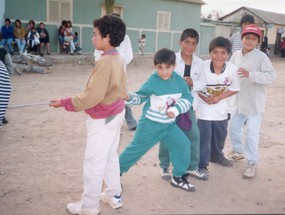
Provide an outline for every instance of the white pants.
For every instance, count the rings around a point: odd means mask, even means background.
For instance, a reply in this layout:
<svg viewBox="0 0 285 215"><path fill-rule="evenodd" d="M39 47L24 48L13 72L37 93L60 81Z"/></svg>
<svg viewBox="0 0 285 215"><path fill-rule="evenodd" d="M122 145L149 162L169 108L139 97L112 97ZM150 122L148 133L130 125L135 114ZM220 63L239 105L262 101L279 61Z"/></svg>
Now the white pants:
<svg viewBox="0 0 285 215"><path fill-rule="evenodd" d="M235 113L231 118L229 125L229 131L232 148L233 151L241 153L245 151L248 162L256 164L259 158L259 141L260 129L263 116L263 113L262 113L255 115L246 115ZM243 127L246 120L246 129L247 135L245 144L244 145L242 141L243 133Z"/></svg>
<svg viewBox="0 0 285 215"><path fill-rule="evenodd" d="M87 144L85 153L83 178L84 184L84 189L82 197L82 209L95 210L99 208L100 197L104 180L106 187L105 191L107 196L120 195L122 190L121 187L120 179L119 160L117 152L120 138L120 130L124 118L125 110L124 110L115 116L112 120L108 122L108 119L92 119L90 116L87 120Z"/></svg>

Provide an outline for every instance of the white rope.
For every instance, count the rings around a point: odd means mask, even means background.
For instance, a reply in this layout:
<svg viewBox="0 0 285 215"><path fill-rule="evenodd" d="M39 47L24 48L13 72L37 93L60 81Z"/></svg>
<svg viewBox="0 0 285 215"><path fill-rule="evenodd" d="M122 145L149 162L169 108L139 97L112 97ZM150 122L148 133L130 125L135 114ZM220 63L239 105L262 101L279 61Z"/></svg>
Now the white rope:
<svg viewBox="0 0 285 215"><path fill-rule="evenodd" d="M8 106L8 109L16 108L20 108L29 107L36 106L49 105L49 102L45 102L41 103L37 103L29 104L18 105Z"/></svg>

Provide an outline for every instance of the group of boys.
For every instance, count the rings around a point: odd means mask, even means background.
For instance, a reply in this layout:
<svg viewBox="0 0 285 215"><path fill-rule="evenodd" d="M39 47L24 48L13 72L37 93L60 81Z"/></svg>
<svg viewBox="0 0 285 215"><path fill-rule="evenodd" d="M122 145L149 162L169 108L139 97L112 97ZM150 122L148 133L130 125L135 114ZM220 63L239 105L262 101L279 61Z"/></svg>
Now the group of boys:
<svg viewBox="0 0 285 215"><path fill-rule="evenodd" d="M193 51L198 43L198 38L188 36L180 38L180 45L185 48L185 52L177 54L168 49L162 49L156 52L154 59L155 70L137 92L127 93L127 81L124 64L117 48L123 40L126 34L126 25L118 16L106 15L93 21L94 27L92 41L95 49L104 51L90 75L85 90L80 94L62 99L54 99L50 101L50 107L63 107L68 111L76 112L84 110L88 114L87 125L87 144L85 153L83 174L84 184L84 190L80 201L67 204L67 210L73 214L83 214L96 215L100 213L100 201L108 203L114 209L122 207L122 201L120 177L152 147L159 142L166 153L162 156L167 160L164 169L168 169L170 161L173 166L171 181L171 185L187 191L195 191L195 187L187 181L188 174L204 179L208 177L207 166L210 158L222 165L226 162L222 152L226 134L224 130L227 126L227 97L237 94L237 111L232 115L230 123L230 132L234 153L243 152L240 133L244 122L247 121L248 137L245 150L249 165L243 175L250 178L255 176L256 163L258 159L259 130L264 110L265 96L265 87L272 82L275 77L275 73L267 56L255 48L261 36L261 30L256 25L248 25L242 30L241 37L243 48L231 57L230 62L226 62L231 51L231 46L229 40L223 37L214 38L209 45L209 49L211 60L201 62L200 72L194 69L195 67ZM133 139L119 157L117 151L120 138L120 130L126 106L138 105L145 102ZM198 128L196 134L198 145L198 149L193 150L191 139L193 135L186 135L197 124L194 109L198 109ZM205 162L203 167L197 161L202 156L199 152L199 141L202 147L217 147L211 151L207 151L203 154ZM179 54L183 58L184 71L174 73ZM192 153L194 150L197 158L195 164L190 170ZM106 184L102 193L103 181ZM211 128L216 132L209 133ZM220 139L222 143L218 144Z"/></svg>

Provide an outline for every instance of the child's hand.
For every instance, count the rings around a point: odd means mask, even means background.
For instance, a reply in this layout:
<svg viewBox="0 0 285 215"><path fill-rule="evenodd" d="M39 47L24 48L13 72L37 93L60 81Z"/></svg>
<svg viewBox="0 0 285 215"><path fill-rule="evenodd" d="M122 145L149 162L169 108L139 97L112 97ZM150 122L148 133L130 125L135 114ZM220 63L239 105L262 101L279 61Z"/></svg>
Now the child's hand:
<svg viewBox="0 0 285 215"><path fill-rule="evenodd" d="M248 78L249 78L249 72L246 70L242 68L240 68L238 69L238 73L240 77L241 78L245 78L243 77Z"/></svg>
<svg viewBox="0 0 285 215"><path fill-rule="evenodd" d="M216 104L222 99L218 96L215 96L211 97L211 98L208 102L208 104Z"/></svg>
<svg viewBox="0 0 285 215"><path fill-rule="evenodd" d="M192 87L193 85L193 81L191 77L187 76L185 76L184 79L186 81L187 85Z"/></svg>
<svg viewBox="0 0 285 215"><path fill-rule="evenodd" d="M174 112L168 111L170 112L166 112L167 116L170 118L175 118L175 116Z"/></svg>
<svg viewBox="0 0 285 215"><path fill-rule="evenodd" d="M61 107L60 104L60 99L56 99L54 100L50 100L49 103L50 108L51 107L55 107L56 108Z"/></svg>
<svg viewBox="0 0 285 215"><path fill-rule="evenodd" d="M125 101L129 101L131 99L129 95L124 98Z"/></svg>

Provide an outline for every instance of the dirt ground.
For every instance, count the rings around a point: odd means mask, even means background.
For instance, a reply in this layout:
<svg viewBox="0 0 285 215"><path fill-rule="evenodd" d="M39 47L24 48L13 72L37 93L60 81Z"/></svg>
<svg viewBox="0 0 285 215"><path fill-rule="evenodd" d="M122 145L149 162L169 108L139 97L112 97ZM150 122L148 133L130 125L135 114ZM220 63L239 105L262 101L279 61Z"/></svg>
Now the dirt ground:
<svg viewBox="0 0 285 215"><path fill-rule="evenodd" d="M71 113L61 109L50 108L46 105L42 105L26 107L16 107L20 105L45 103L50 99L70 96L81 91L84 87L91 69L90 61L83 61L79 65L75 56L73 61L68 63L56 63L48 73L43 75L31 73L25 73L21 76L15 74L11 77L13 88L12 96L6 116L9 122L0 129L0 215L67 215L66 204L72 201L79 200L82 192L82 172L86 135L85 120L87 116L83 113ZM208 181L200 181L190 177L189 181L196 186L196 192L187 192L170 186L169 181L161 180L158 162L158 145L153 148L127 173L122 176L123 194L123 208L116 210L112 209L105 204L101 202L101 215L149 214L243 214L247 213L262 214L285 214L285 208L285 107L285 59L273 58L272 61L278 76L277 80L268 88L267 107L262 126L260 150L260 158L257 177L251 180L242 179L242 174L246 164L245 160L234 163L234 167L222 167L216 164L209 164L210 176ZM152 71L152 58L136 56L128 68L129 90L133 91L137 89ZM135 132L127 130L126 123L123 123L119 153L130 141ZM137 119L140 115L142 106L132 108ZM229 151L231 142L227 139L225 152Z"/></svg>

